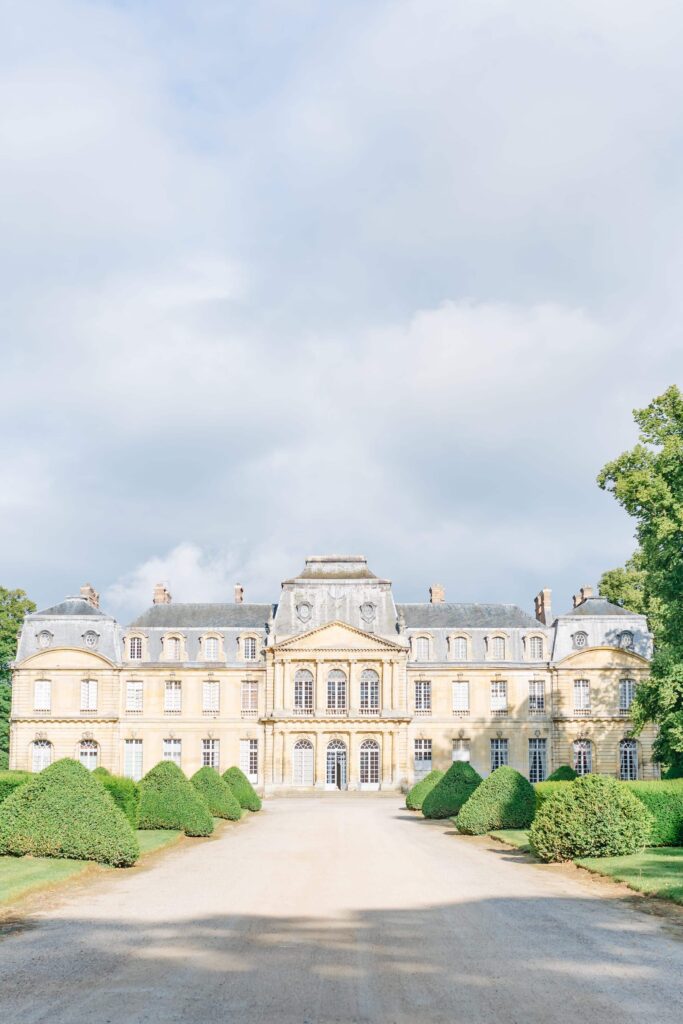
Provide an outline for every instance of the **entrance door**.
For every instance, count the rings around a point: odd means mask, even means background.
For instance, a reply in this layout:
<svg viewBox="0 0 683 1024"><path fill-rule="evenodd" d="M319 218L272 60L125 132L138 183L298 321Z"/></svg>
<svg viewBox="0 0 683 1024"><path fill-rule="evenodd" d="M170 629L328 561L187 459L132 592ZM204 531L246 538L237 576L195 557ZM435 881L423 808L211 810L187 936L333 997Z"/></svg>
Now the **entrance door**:
<svg viewBox="0 0 683 1024"><path fill-rule="evenodd" d="M361 789L379 789L380 779L379 756L379 744L373 740L366 740L361 744L360 753L360 783Z"/></svg>
<svg viewBox="0 0 683 1024"><path fill-rule="evenodd" d="M345 744L339 740L334 740L329 743L327 748L326 769L326 788L331 789L346 789L347 785L347 752Z"/></svg>
<svg viewBox="0 0 683 1024"><path fill-rule="evenodd" d="M314 775L313 746L311 742L307 740L298 740L294 746L293 769L293 784L296 786L303 786L312 787L314 782Z"/></svg>

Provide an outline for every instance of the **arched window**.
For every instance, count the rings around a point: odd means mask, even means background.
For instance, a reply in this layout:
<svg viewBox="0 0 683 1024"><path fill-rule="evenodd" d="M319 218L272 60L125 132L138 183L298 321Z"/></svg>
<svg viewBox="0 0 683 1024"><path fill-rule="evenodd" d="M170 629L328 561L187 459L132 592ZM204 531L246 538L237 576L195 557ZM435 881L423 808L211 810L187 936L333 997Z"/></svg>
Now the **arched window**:
<svg viewBox="0 0 683 1024"><path fill-rule="evenodd" d="M312 673L308 670L304 669L300 669L295 673L294 686L294 708L297 713L312 713L313 709L313 688L314 682Z"/></svg>
<svg viewBox="0 0 683 1024"><path fill-rule="evenodd" d="M529 638L528 643L529 658L532 660L542 660L543 656L543 638L538 636L533 636Z"/></svg>
<svg viewBox="0 0 683 1024"><path fill-rule="evenodd" d="M328 674L327 685L327 710L340 713L346 709L346 674L341 670L333 670Z"/></svg>
<svg viewBox="0 0 683 1024"><path fill-rule="evenodd" d="M132 660L142 660L142 638L135 636L129 639L129 658Z"/></svg>
<svg viewBox="0 0 683 1024"><path fill-rule="evenodd" d="M360 785L378 788L380 780L379 755L379 744L374 740L369 739L362 742L360 749Z"/></svg>
<svg viewBox="0 0 683 1024"><path fill-rule="evenodd" d="M430 657L430 641L429 637L423 636L415 637L414 646L414 656L416 661L429 661Z"/></svg>
<svg viewBox="0 0 683 1024"><path fill-rule="evenodd" d="M454 660L459 661L466 661L468 657L468 643L466 637L454 637L452 641L452 651Z"/></svg>
<svg viewBox="0 0 683 1024"><path fill-rule="evenodd" d="M98 762L98 745L96 741L92 740L82 740L79 745L79 757L80 763L90 771L94 770L97 766Z"/></svg>
<svg viewBox="0 0 683 1024"><path fill-rule="evenodd" d="M314 766L313 745L309 740L301 739L296 742L294 747L293 768L293 784L297 786L312 786L314 783Z"/></svg>
<svg viewBox="0 0 683 1024"><path fill-rule="evenodd" d="M257 640L253 637L246 637L244 640L244 659L247 660L252 661L257 659Z"/></svg>
<svg viewBox="0 0 683 1024"><path fill-rule="evenodd" d="M50 765L52 761L52 744L47 740L42 739L34 741L32 748L32 772L39 772Z"/></svg>
<svg viewBox="0 0 683 1024"><path fill-rule="evenodd" d="M582 739L573 742L574 769L578 775L584 775L592 772L592 745L590 740Z"/></svg>
<svg viewBox="0 0 683 1024"><path fill-rule="evenodd" d="M626 650L630 650L633 648L634 636L631 631L625 630L620 633L619 638L619 646Z"/></svg>
<svg viewBox="0 0 683 1024"><path fill-rule="evenodd" d="M219 660L219 642L217 637L206 637L203 644L204 650L204 660L214 662Z"/></svg>
<svg viewBox="0 0 683 1024"><path fill-rule="evenodd" d="M586 632L582 631L578 631L573 635L574 649L582 649L586 647L588 643L588 636Z"/></svg>
<svg viewBox="0 0 683 1024"><path fill-rule="evenodd" d="M164 652L167 659L176 661L180 660L181 648L180 638L176 637L166 637L164 640Z"/></svg>
<svg viewBox="0 0 683 1024"><path fill-rule="evenodd" d="M632 781L638 779L638 760L637 741L634 739L623 739L620 743L620 779Z"/></svg>
<svg viewBox="0 0 683 1024"><path fill-rule="evenodd" d="M371 669L367 669L362 672L360 680L360 710L365 713L369 714L378 712L380 703L379 698L379 677L376 671Z"/></svg>
<svg viewBox="0 0 683 1024"><path fill-rule="evenodd" d="M506 647L505 638L501 636L495 636L491 638L490 645L490 656L492 660L505 660L506 652Z"/></svg>
<svg viewBox="0 0 683 1024"><path fill-rule="evenodd" d="M326 758L326 782L327 786L341 789L345 789L347 785L347 753L346 746L342 740L331 740L327 747Z"/></svg>

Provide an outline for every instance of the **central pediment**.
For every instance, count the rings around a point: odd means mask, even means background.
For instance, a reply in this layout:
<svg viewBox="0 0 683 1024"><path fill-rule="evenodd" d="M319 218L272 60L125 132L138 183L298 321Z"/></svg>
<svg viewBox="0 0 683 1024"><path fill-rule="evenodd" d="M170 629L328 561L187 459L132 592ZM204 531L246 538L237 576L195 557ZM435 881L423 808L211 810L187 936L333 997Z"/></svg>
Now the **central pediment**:
<svg viewBox="0 0 683 1024"><path fill-rule="evenodd" d="M341 621L333 621L324 625L300 634L288 637L274 644L274 650L295 650L300 651L323 650L349 650L382 651L397 653L406 653L407 644L393 641L359 629Z"/></svg>

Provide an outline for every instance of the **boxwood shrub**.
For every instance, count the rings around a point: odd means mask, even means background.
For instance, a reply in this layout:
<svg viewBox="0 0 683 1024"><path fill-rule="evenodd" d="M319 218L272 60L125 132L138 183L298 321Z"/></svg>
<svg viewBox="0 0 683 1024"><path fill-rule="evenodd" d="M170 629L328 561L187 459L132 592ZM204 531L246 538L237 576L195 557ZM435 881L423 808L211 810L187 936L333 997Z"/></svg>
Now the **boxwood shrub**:
<svg viewBox="0 0 683 1024"><path fill-rule="evenodd" d="M139 828L144 829L179 829L189 836L209 836L214 830L213 818L205 801L176 764L171 761L161 761L144 776L139 785L141 795Z"/></svg>
<svg viewBox="0 0 683 1024"><path fill-rule="evenodd" d="M81 764L72 759L63 759L53 763L19 787L4 801L0 810L0 854L44 856L96 861L120 867L132 865L139 856L138 842L129 822L96 778Z"/></svg>
<svg viewBox="0 0 683 1024"><path fill-rule="evenodd" d="M531 849L544 861L561 861L579 857L605 857L635 853L649 842L653 820L652 816L645 806L628 787L613 778L595 775L586 775L555 793L541 804L529 833Z"/></svg>
<svg viewBox="0 0 683 1024"><path fill-rule="evenodd" d="M544 782L535 784L534 789L536 797L536 813L543 802L553 794L562 790L572 783L568 782L558 781L551 781L549 780Z"/></svg>
<svg viewBox="0 0 683 1024"><path fill-rule="evenodd" d="M229 785L213 767L205 766L198 770L192 777L190 781L204 799L212 815L234 821L239 820L241 816L241 808Z"/></svg>
<svg viewBox="0 0 683 1024"><path fill-rule="evenodd" d="M424 798L445 774L442 770L433 770L422 779L413 785L406 795L406 805L408 809L415 810L421 810Z"/></svg>
<svg viewBox="0 0 683 1024"><path fill-rule="evenodd" d="M482 778L468 762L454 761L442 777L424 798L422 806L422 812L425 817L438 819L450 817L458 814L463 806L482 782Z"/></svg>
<svg viewBox="0 0 683 1024"><path fill-rule="evenodd" d="M569 764L561 765L550 774L545 781L550 782L573 781L579 777L577 773Z"/></svg>
<svg viewBox="0 0 683 1024"><path fill-rule="evenodd" d="M648 809L653 817L652 829L648 845L657 846L670 846L683 845L683 779L679 780L623 782L622 785L629 789Z"/></svg>
<svg viewBox="0 0 683 1024"><path fill-rule="evenodd" d="M98 768L93 771L93 775L109 794L119 808L125 814L134 830L139 827L140 799L140 791L138 786L132 779L111 775L105 768Z"/></svg>
<svg viewBox="0 0 683 1024"><path fill-rule="evenodd" d="M226 771L223 775L223 779L227 782L232 792L237 799L241 807L253 811L260 811L262 804L258 795L244 773L238 767L234 766Z"/></svg>
<svg viewBox="0 0 683 1024"><path fill-rule="evenodd" d="M32 773L23 771L14 771L9 770L5 771L0 771L0 804L18 787L22 785L30 779L34 777Z"/></svg>
<svg viewBox="0 0 683 1024"><path fill-rule="evenodd" d="M492 772L479 786L461 810L456 822L458 829L467 834L481 835L495 829L523 829L528 827L534 818L536 799L533 787L529 781L516 770L508 766L501 766Z"/></svg>

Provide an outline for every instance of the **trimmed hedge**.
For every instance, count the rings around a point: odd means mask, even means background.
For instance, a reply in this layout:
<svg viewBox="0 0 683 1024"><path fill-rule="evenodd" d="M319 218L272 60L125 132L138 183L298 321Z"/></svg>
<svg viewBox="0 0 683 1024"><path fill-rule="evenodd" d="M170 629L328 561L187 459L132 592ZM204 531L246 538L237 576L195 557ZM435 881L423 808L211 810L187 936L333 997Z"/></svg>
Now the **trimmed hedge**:
<svg viewBox="0 0 683 1024"><path fill-rule="evenodd" d="M591 774L583 776L545 800L539 809L529 833L529 839L532 851L544 861L562 861L580 857L607 857L634 853L648 844L654 820L649 811L627 786L613 778Z"/></svg>
<svg viewBox="0 0 683 1024"><path fill-rule="evenodd" d="M533 787L527 779L514 769L508 766L501 766L492 772L479 786L463 807L456 821L458 829L465 834L482 835L492 830L503 829L523 829L528 827L533 820L536 806L536 798Z"/></svg>
<svg viewBox="0 0 683 1024"><path fill-rule="evenodd" d="M143 777L139 784L141 796L139 828L144 829L179 829L189 836L209 836L213 831L214 825L212 816L206 803L178 766L173 761L161 761Z"/></svg>
<svg viewBox="0 0 683 1024"><path fill-rule="evenodd" d="M139 787L132 779L111 775L105 768L97 768L92 773L112 798L117 806L125 814L133 829L139 828L140 804L141 797Z"/></svg>
<svg viewBox="0 0 683 1024"><path fill-rule="evenodd" d="M0 771L0 803L2 803L15 789L34 777L32 773L24 771L13 771L7 770L5 771Z"/></svg>
<svg viewBox="0 0 683 1024"><path fill-rule="evenodd" d="M645 781L623 782L622 785L635 795L647 808L653 817L652 829L648 845L653 846L672 846L683 845L683 779L667 781Z"/></svg>
<svg viewBox="0 0 683 1024"><path fill-rule="evenodd" d="M536 797L536 813L543 802L555 793L563 791L572 782L556 781L546 781L534 785L534 789Z"/></svg>
<svg viewBox="0 0 683 1024"><path fill-rule="evenodd" d="M260 811L262 804L258 795L244 773L238 767L234 766L226 771L223 775L223 779L227 782L233 794L238 801L241 807L253 811Z"/></svg>
<svg viewBox="0 0 683 1024"><path fill-rule="evenodd" d="M96 861L120 867L133 865L139 856L139 845L129 822L100 784L85 767L72 759L60 759L17 788L3 803L0 812L0 854L44 856Z"/></svg>
<svg viewBox="0 0 683 1024"><path fill-rule="evenodd" d="M561 765L547 777L546 782L564 782L573 781L578 777L578 773L568 764Z"/></svg>
<svg viewBox="0 0 683 1024"><path fill-rule="evenodd" d="M213 767L204 766L191 777L191 783L204 799L212 815L222 818L235 821L239 820L241 816L241 806L227 783Z"/></svg>
<svg viewBox="0 0 683 1024"><path fill-rule="evenodd" d="M415 810L421 810L425 797L443 777L445 772L438 770L432 770L422 779L413 785L406 795L406 805L408 809Z"/></svg>
<svg viewBox="0 0 683 1024"><path fill-rule="evenodd" d="M439 819L455 816L459 813L461 809L482 782L482 778L468 762L460 761L454 761L444 775L424 798L422 806L422 813L426 818Z"/></svg>

